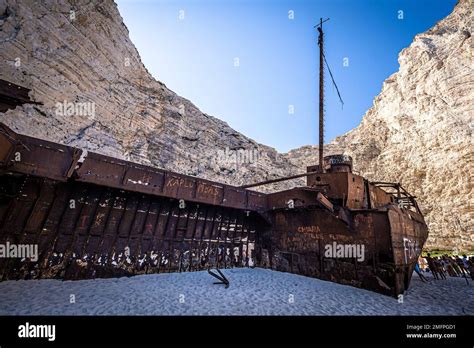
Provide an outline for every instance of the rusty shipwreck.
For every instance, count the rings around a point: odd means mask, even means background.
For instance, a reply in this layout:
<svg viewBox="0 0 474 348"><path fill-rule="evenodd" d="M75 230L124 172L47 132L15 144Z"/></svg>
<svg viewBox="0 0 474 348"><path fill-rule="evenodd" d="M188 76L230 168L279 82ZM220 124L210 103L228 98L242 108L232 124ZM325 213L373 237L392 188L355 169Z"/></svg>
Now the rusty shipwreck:
<svg viewBox="0 0 474 348"><path fill-rule="evenodd" d="M149 273L194 271L213 268L246 267L262 267L314 277L363 288L394 296L403 293L409 285L414 267L429 232L415 198L398 183L372 182L352 172L352 159L346 155L323 156L323 35L321 21L318 27L320 52L320 160L318 165L309 166L305 174L237 187L142 165L19 134L0 123L0 245L38 245L38 258L0 258L0 280L42 278L77 279L124 276ZM0 80L0 112L29 102L28 89ZM291 179L306 176L307 186L268 194L252 190L248 188ZM357 256L327 252L340 247L357 246L362 253Z"/></svg>

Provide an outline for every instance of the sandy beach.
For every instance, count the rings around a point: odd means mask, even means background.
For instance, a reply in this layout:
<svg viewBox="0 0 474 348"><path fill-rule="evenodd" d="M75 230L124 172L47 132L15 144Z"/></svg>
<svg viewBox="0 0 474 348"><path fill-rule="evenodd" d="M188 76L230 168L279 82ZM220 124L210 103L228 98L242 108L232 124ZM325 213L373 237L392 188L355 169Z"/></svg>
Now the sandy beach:
<svg viewBox="0 0 474 348"><path fill-rule="evenodd" d="M131 277L74 281L48 280L30 280L8 281L0 283L0 315L474 315L474 282L470 280L468 286L464 278L452 278L436 281L428 274L429 283L423 283L415 274L409 289L404 296L402 304L397 299L361 289L297 275L256 268L257 269L227 269L222 271L230 281L230 286L227 290L223 285L213 285L215 279L205 272L156 274Z"/></svg>

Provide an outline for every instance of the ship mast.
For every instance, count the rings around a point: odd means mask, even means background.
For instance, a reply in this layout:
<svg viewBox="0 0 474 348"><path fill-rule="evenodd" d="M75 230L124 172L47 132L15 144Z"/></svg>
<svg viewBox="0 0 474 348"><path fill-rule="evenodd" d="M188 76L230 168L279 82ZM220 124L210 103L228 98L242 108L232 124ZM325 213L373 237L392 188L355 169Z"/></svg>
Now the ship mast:
<svg viewBox="0 0 474 348"><path fill-rule="evenodd" d="M320 22L317 28L319 35L318 39L319 53L319 171L324 172L323 164L323 160L324 132L324 58L323 54L324 44L324 35L322 27L323 21L320 17ZM326 19L325 21L330 20Z"/></svg>
<svg viewBox="0 0 474 348"><path fill-rule="evenodd" d="M324 55L324 40L323 23L329 21L329 18L324 20L320 18L320 23L314 26L318 30L319 34L318 38L319 54L319 171L324 172L323 162L324 152L324 64L326 63L332 82L335 87L342 107L344 103L341 96L338 88L335 82L334 78Z"/></svg>

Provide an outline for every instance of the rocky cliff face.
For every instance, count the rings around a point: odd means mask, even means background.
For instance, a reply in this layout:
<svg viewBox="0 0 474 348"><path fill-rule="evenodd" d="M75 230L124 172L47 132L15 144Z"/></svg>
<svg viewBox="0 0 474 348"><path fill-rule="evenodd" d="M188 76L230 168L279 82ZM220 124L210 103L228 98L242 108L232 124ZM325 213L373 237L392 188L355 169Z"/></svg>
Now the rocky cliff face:
<svg viewBox="0 0 474 348"><path fill-rule="evenodd" d="M286 158L281 156L272 148L259 144L230 128L225 122L201 112L189 101L177 95L151 76L141 62L140 57L132 42L115 3L111 0L101 1L33 1L0 0L0 78L33 89L29 96L44 104L39 106L25 105L0 115L0 120L16 131L33 136L187 174L209 178L236 185L272 176L283 176L296 169Z"/></svg>
<svg viewBox="0 0 474 348"><path fill-rule="evenodd" d="M143 65L113 0L97 1L33 1L0 0L0 78L32 89L31 97L44 105L24 105L0 115L0 120L18 132L166 169L237 185L302 172L305 165L317 163L317 148L309 146L279 155L274 149L257 143L232 129L224 122L201 112L189 101L177 95L151 76ZM411 46L400 53L400 70L385 81L382 91L358 128L334 140L327 148L327 153L344 152L354 157L356 169L371 179L399 181L418 197L431 229L429 245L444 248L474 248L471 181L473 92L471 27L473 18L469 0L459 2L453 13L426 33L418 35Z"/></svg>
<svg viewBox="0 0 474 348"><path fill-rule="evenodd" d="M355 169L371 180L399 182L417 197L430 229L430 235L427 243L428 247L469 249L474 251L473 180L473 142L474 90L472 25L474 21L472 1L466 0L458 3L452 13L426 32L416 36L412 44L399 54L399 71L388 78L384 83L381 93L375 98L373 107L366 112L360 125L353 130L333 140L330 145L354 158ZM299 166L316 162L317 154L313 147L304 147L288 153L292 162Z"/></svg>

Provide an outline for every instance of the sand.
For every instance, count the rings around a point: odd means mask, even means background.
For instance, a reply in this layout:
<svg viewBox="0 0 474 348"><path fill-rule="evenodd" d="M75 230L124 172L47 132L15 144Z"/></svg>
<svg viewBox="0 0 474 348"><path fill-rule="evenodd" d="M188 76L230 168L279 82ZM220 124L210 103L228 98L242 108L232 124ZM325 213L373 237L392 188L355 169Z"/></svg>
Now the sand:
<svg viewBox="0 0 474 348"><path fill-rule="evenodd" d="M213 285L215 279L206 272L174 273L146 275L119 278L72 281L50 280L30 280L8 281L0 283L0 315L467 315L474 315L474 282L470 280L467 286L465 278L450 278L446 280L434 281L428 273L429 283L422 283L415 274L409 289L405 294L402 303L393 298L366 290L297 275L256 268L252 269L227 269L223 271L230 281L230 287L226 290L223 285Z"/></svg>

